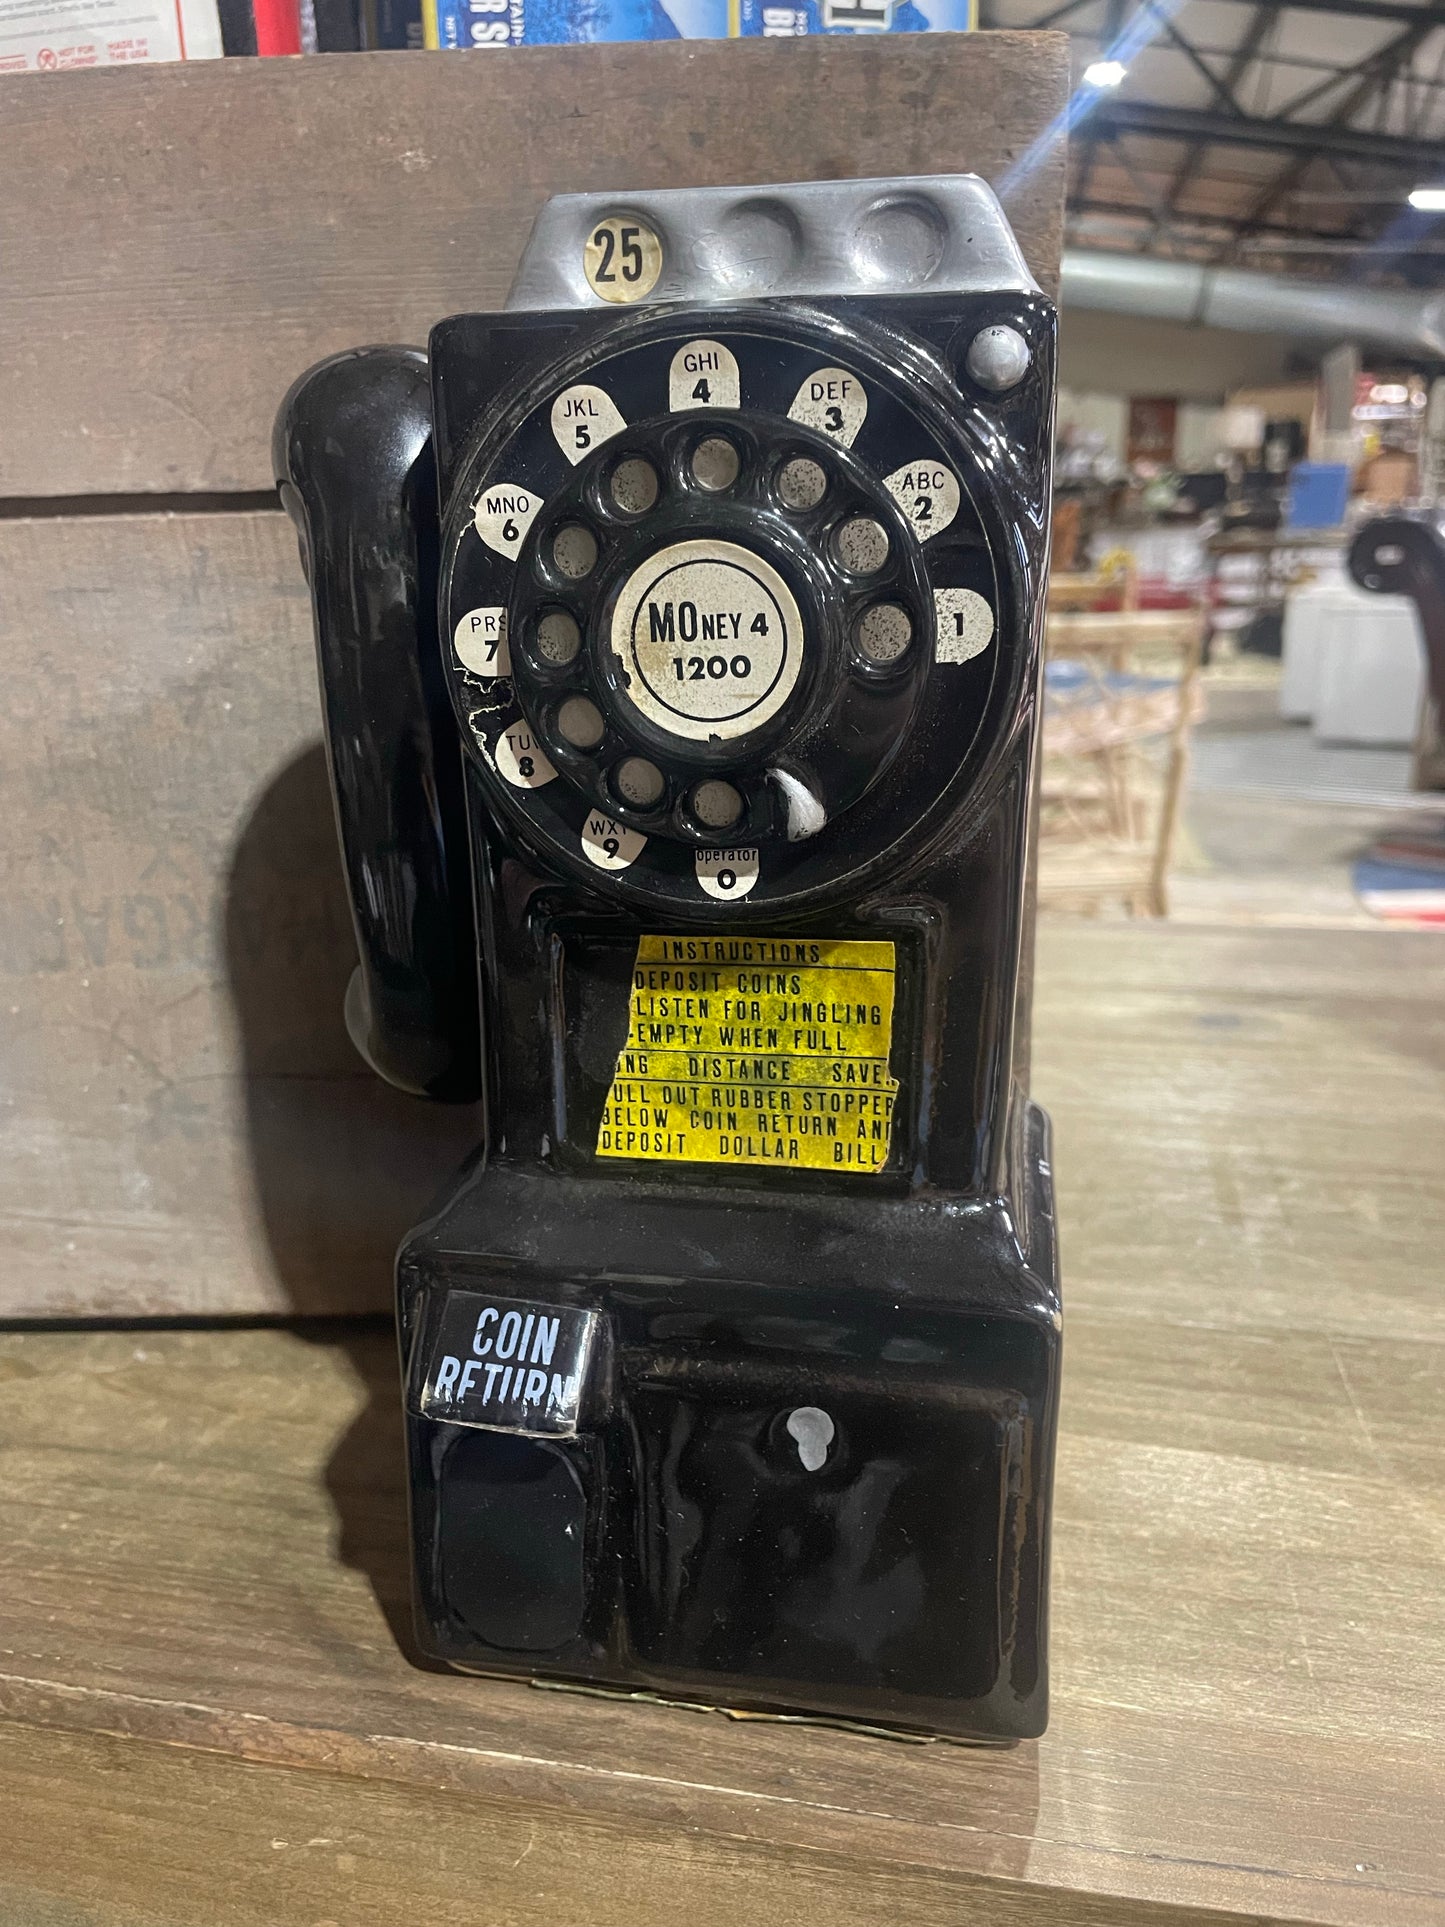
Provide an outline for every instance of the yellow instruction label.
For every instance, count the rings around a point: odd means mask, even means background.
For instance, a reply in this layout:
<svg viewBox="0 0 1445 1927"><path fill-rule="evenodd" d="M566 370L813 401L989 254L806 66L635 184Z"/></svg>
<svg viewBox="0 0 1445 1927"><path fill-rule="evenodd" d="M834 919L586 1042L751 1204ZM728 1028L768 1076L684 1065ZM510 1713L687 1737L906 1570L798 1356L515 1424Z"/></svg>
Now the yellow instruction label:
<svg viewBox="0 0 1445 1927"><path fill-rule="evenodd" d="M619 1056L598 1133L598 1156L876 1172L887 1162L898 1083L889 1068L895 989L895 945L890 941L752 937L646 937L639 940L630 998L628 1035Z"/></svg>

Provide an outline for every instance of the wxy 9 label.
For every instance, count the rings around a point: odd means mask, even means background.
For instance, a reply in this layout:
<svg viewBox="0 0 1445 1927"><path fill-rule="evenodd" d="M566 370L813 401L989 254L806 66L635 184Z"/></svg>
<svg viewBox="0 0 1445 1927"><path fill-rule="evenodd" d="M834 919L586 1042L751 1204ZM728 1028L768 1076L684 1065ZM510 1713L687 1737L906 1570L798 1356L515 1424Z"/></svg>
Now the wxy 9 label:
<svg viewBox="0 0 1445 1927"><path fill-rule="evenodd" d="M671 937L641 936L632 977L627 1038L619 1055L597 1136L597 1156L725 1165L760 1165L866 1174L881 1172L889 1156L899 1083L890 1071L896 968L892 941L749 937Z"/></svg>

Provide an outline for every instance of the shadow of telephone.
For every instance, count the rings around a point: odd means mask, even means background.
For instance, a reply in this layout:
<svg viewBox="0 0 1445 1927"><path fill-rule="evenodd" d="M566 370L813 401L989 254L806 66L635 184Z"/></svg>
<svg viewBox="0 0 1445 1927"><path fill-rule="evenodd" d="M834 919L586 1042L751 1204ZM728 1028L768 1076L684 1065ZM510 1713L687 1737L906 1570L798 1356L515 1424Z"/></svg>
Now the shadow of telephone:
<svg viewBox="0 0 1445 1927"><path fill-rule="evenodd" d="M1055 327L990 191L971 177L554 199L539 216L506 311L443 321L426 353L382 348L332 358L294 385L277 420L275 462L313 593L330 770L361 962L345 999L349 1033L371 1066L405 1091L486 1105L485 1143L397 1258L418 1638L424 1654L466 1671L532 1675L993 1740L1039 1732L1046 1716L1047 1527L1061 1340L1046 1119L1027 1099L1028 879Z"/></svg>

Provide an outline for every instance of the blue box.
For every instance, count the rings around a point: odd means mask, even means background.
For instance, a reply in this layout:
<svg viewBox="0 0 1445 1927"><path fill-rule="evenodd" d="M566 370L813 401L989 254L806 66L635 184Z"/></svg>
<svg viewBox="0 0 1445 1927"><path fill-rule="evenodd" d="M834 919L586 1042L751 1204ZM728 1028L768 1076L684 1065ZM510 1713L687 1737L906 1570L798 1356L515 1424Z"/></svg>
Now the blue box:
<svg viewBox="0 0 1445 1927"><path fill-rule="evenodd" d="M427 46L461 50L506 46L588 42L730 37L730 0L424 0L425 37Z"/></svg>
<svg viewBox="0 0 1445 1927"><path fill-rule="evenodd" d="M422 0L425 45L457 50L519 45L688 38L793 37L821 33L966 30L975 28L977 0L798 0L792 5L779 0Z"/></svg>
<svg viewBox="0 0 1445 1927"><path fill-rule="evenodd" d="M1297 462L1290 475L1286 503L1285 525L1288 530L1333 529L1343 524L1348 504L1350 488L1350 470L1346 464Z"/></svg>
<svg viewBox="0 0 1445 1927"><path fill-rule="evenodd" d="M876 0L796 0L796 4L785 4L785 0L739 0L738 36L794 37L806 34L919 31L968 31L976 26L977 0Z"/></svg>

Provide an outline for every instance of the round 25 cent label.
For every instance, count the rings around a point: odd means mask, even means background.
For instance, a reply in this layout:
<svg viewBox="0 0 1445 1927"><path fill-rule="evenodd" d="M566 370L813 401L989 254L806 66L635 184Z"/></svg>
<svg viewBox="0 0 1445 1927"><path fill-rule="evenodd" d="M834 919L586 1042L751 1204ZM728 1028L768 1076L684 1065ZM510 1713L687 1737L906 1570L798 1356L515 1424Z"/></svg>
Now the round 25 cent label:
<svg viewBox="0 0 1445 1927"><path fill-rule="evenodd" d="M656 232L638 217L622 213L605 216L588 234L583 251L584 278L596 296L609 303L626 304L642 299L653 290L662 272L663 246Z"/></svg>

